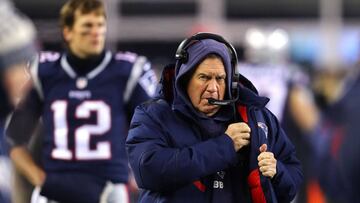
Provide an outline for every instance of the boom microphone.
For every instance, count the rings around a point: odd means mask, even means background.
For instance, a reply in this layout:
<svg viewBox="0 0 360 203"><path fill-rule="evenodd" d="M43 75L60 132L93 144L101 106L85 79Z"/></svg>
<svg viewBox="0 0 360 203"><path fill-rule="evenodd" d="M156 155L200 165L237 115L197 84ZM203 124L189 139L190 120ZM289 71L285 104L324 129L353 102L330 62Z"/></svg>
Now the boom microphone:
<svg viewBox="0 0 360 203"><path fill-rule="evenodd" d="M213 98L209 98L208 101L209 104L214 105L224 106L229 105L236 102L238 99L238 98L227 100L217 100Z"/></svg>
<svg viewBox="0 0 360 203"><path fill-rule="evenodd" d="M208 103L212 105L226 106L237 102L235 101L238 101L239 97L239 93L237 93L236 92L236 97L234 99L224 100L219 100L212 98L208 98ZM237 87L238 82L234 82L233 81L232 86L237 88L233 88L237 90L235 91L237 92L239 91Z"/></svg>

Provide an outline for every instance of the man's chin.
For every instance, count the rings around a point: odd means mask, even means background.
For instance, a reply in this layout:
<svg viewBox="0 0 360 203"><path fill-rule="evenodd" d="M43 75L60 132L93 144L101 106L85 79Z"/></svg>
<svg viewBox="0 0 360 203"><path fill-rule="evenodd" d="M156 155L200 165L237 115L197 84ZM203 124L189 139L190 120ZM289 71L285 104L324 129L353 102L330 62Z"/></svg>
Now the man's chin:
<svg viewBox="0 0 360 203"><path fill-rule="evenodd" d="M210 105L215 107L210 107L206 108L202 111L205 115L210 116L212 116L218 112L219 108L218 106Z"/></svg>
<svg viewBox="0 0 360 203"><path fill-rule="evenodd" d="M103 50L102 48L101 50L95 49L97 50L93 50L87 53L87 56L90 57L97 56L101 54Z"/></svg>

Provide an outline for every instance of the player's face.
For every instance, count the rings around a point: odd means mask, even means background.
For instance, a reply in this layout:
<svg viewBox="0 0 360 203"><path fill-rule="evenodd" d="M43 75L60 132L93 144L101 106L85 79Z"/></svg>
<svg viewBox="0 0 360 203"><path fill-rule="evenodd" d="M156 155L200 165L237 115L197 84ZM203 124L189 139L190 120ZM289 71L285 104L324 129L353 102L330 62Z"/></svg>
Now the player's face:
<svg viewBox="0 0 360 203"><path fill-rule="evenodd" d="M98 55L103 51L105 43L106 27L106 20L104 16L95 12L87 14L82 14L79 12L75 12L75 22L71 28L67 27L63 30L64 37L68 44L72 52L76 55L81 58L86 58L93 55Z"/></svg>
<svg viewBox="0 0 360 203"><path fill-rule="evenodd" d="M15 106L17 104L21 97L25 95L25 91L27 91L26 84L30 84L27 82L29 82L30 76L27 70L25 62L20 64L17 64L9 68L5 71L4 70L3 78L3 82L11 103Z"/></svg>
<svg viewBox="0 0 360 203"><path fill-rule="evenodd" d="M209 105L207 98L213 98L219 100L223 100L224 98L226 83L226 74L224 66L221 60L217 58L207 58L199 64L196 70L189 81L187 89L187 93L193 105L196 110L201 112L208 116L212 116L221 108L217 105Z"/></svg>

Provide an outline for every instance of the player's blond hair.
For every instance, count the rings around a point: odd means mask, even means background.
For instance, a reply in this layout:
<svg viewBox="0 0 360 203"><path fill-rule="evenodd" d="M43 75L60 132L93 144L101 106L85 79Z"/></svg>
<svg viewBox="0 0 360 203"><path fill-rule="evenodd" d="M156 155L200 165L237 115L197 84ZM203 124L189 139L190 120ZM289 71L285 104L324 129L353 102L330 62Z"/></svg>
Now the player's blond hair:
<svg viewBox="0 0 360 203"><path fill-rule="evenodd" d="M94 12L99 15L104 15L102 16L106 17L105 7L103 2L100 0L71 0L64 4L60 12L60 27L62 28L67 27L72 28L73 25L75 21L75 16L76 12L80 12L82 14L88 14Z"/></svg>

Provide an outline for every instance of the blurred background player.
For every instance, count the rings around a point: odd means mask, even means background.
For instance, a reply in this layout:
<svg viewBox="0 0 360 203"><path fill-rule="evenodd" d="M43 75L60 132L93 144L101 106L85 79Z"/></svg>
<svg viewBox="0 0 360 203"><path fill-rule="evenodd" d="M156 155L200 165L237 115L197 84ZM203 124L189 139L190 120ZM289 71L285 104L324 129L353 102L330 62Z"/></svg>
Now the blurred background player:
<svg viewBox="0 0 360 203"><path fill-rule="evenodd" d="M66 44L66 50L63 54L55 53L42 53L39 58L39 64L32 67L32 78L34 87L14 112L7 131L10 146L10 156L16 166L36 188L32 196L32 202L41 202L45 198L61 202L91 203L104 202L127 202L129 198L126 186L128 179L128 164L123 143L127 134L128 119L131 115L133 108L144 101L148 100L155 90L156 77L149 63L145 57L130 53L122 53L114 54L104 49L106 29L106 17L104 5L100 0L73 0L68 2L61 8L60 21L63 38ZM31 134L39 121L39 117L44 125L44 135L42 147L42 162L43 168L36 164L24 146L28 141Z"/></svg>
<svg viewBox="0 0 360 203"><path fill-rule="evenodd" d="M308 158L311 160L321 186L327 198L327 201L332 203L355 202L359 201L359 185L360 177L358 171L360 167L360 161L358 156L360 140L359 137L359 110L360 96L359 92L360 84L359 66L350 70L336 69L321 70L317 73L316 92L320 106L322 107L322 114L319 124L310 137L309 142L313 148L314 155Z"/></svg>
<svg viewBox="0 0 360 203"><path fill-rule="evenodd" d="M7 151L7 147L4 141L4 127L7 119L15 106L26 90L29 79L29 74L27 68L29 61L36 55L36 50L34 42L36 33L33 25L29 20L16 11L10 3L10 2L4 0L0 2L0 73L0 203L11 203L11 193L12 183L11 185L12 170Z"/></svg>
<svg viewBox="0 0 360 203"><path fill-rule="evenodd" d="M288 35L285 31L280 29L264 31L266 30L249 29L245 35L246 48L245 49L245 59L238 66L239 72L251 80L257 88L260 95L271 98L267 106L279 119L283 128L296 147L298 156L303 166L305 179L297 199L298 202L311 202L310 198L311 194L307 194L307 188L312 186L314 183L315 174L311 165L312 163L309 157L312 153L310 144L306 135L310 134L317 127L319 120L319 111L314 101L312 93L310 89L310 79L308 75L296 65L289 62L288 58L289 48L287 43L288 39ZM277 36L278 40L275 42L270 41L259 45L259 41L254 41L254 37L261 34L271 39Z"/></svg>

